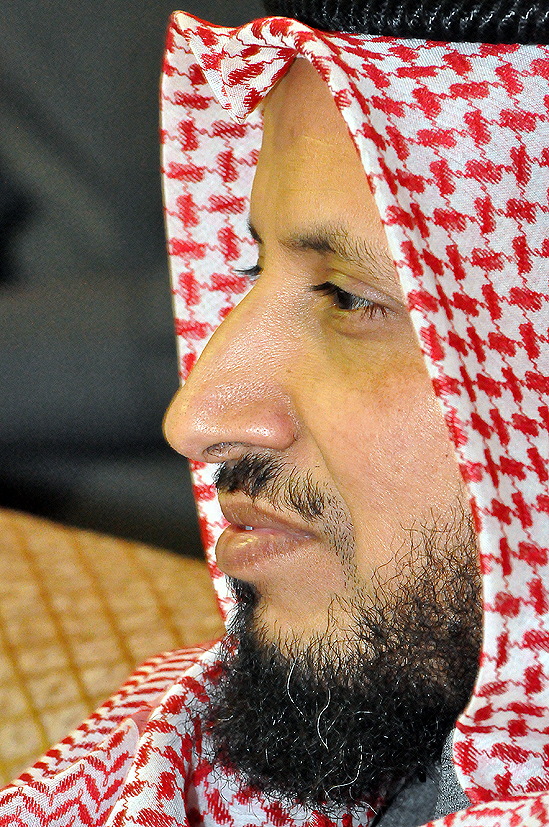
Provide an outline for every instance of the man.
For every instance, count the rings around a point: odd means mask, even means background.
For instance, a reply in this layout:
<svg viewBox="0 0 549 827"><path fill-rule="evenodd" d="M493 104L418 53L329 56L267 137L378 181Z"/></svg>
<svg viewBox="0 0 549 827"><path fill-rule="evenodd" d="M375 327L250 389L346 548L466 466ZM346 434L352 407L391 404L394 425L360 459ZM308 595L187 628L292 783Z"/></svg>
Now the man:
<svg viewBox="0 0 549 827"><path fill-rule="evenodd" d="M165 656L151 663L76 736L24 779L27 786L5 792L5 811L34 817L52 807L77 824L416 824L450 811L458 823L546 823L548 678L546 622L548 475L546 208L548 177L546 86L549 58L545 48L324 35L290 20L267 20L230 33L178 14L171 29L165 73L163 138L168 226L183 369L207 346L168 413L165 432L176 449L195 460L207 544L217 543L218 564L232 579L236 600L226 641L206 654ZM213 501L208 466L214 466L225 526ZM244 226L248 218L259 258L250 261ZM479 570L483 572L484 625L480 616Z"/></svg>
<svg viewBox="0 0 549 827"><path fill-rule="evenodd" d="M220 327L167 414L166 433L175 449L197 461L223 462L216 479L222 511L231 524L217 541L217 562L225 573L254 587L253 614L239 622L239 656L227 658L228 694L214 716L226 722L221 747L241 770L243 762L254 780L317 805L325 798L365 797L376 807L380 789L400 784L403 777L425 771L470 695L477 668L480 625L476 550L465 490L448 432L424 364L374 201L368 189L358 155L326 85L308 62L298 59L265 102L265 130L252 191L250 217L259 257L257 284ZM294 709L295 722L284 739L275 721L289 721ZM316 730L321 709L324 735ZM278 650L287 659L276 666Z"/></svg>

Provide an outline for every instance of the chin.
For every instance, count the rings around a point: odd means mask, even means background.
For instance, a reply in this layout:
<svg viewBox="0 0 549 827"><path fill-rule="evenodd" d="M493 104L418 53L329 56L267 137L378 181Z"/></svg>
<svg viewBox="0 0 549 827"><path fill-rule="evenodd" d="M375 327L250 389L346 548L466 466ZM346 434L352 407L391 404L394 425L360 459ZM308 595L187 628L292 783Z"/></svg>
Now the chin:
<svg viewBox="0 0 549 827"><path fill-rule="evenodd" d="M204 715L210 761L237 775L243 784L275 798L325 810L365 805L376 807L407 781L424 777L437 762L445 739L470 697L477 673L482 631L482 600L474 529L469 518L453 532L434 530L422 536L421 548L412 547L404 559L402 572L373 591L354 590L351 597L332 596L327 610L294 622L290 611L279 612L267 593L244 581L232 581L237 602L215 683L209 688L210 704Z"/></svg>

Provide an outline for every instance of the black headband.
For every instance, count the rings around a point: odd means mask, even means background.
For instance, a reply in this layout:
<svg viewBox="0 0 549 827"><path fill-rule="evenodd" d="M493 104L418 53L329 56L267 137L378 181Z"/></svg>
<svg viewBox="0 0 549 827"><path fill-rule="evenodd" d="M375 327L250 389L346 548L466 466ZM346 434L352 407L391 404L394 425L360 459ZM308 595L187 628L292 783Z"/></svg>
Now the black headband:
<svg viewBox="0 0 549 827"><path fill-rule="evenodd" d="M291 17L321 30L412 38L466 42L549 44L549 3L545 0L263 0L267 14Z"/></svg>

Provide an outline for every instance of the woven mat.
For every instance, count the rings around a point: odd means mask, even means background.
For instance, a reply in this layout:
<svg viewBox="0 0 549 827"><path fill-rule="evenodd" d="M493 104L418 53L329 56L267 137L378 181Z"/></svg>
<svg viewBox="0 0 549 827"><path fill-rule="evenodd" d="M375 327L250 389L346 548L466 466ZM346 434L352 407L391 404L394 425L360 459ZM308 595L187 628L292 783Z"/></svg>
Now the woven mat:
<svg viewBox="0 0 549 827"><path fill-rule="evenodd" d="M8 782L96 708L141 661L158 652L212 640L223 632L206 566L202 562L177 556L172 553L103 535L57 525L38 518L0 509L0 783Z"/></svg>

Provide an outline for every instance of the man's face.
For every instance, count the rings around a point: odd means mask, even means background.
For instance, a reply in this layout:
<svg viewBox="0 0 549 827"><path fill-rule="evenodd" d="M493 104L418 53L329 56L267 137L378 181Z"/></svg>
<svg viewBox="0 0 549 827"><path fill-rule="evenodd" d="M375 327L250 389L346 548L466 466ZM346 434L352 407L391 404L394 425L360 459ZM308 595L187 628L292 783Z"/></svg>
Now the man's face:
<svg viewBox="0 0 549 827"><path fill-rule="evenodd" d="M218 564L228 575L253 585L257 594L256 621L266 641L311 640L335 629L342 645L349 633L345 606L371 599L379 591L396 592L410 572L405 558L423 532L453 524L466 499L450 439L425 367L386 242L384 231L359 158L327 88L306 60L297 60L266 101L264 137L253 188L250 219L258 244L259 279L250 292L221 325L166 416L166 434L174 448L192 459L222 463L227 473L243 459L276 464L263 476L273 478L264 486L241 483L249 464L220 489L220 503L231 525L217 545Z"/></svg>
<svg viewBox="0 0 549 827"><path fill-rule="evenodd" d="M374 201L353 145L327 88L306 61L297 60L265 104L265 132L253 188L250 219L258 245L258 282L218 329L168 413L165 432L175 449L194 459L220 463L217 483L221 507L231 524L217 543L218 564L236 582L237 607L204 719L211 746L210 758L264 793L312 807L353 807L359 802L376 808L406 781L423 777L440 755L442 743L469 698L477 668L481 622L476 548L470 515L450 440L419 350Z"/></svg>

